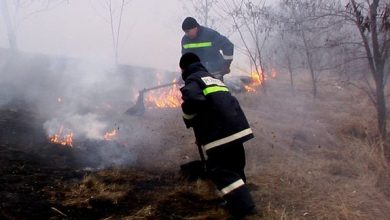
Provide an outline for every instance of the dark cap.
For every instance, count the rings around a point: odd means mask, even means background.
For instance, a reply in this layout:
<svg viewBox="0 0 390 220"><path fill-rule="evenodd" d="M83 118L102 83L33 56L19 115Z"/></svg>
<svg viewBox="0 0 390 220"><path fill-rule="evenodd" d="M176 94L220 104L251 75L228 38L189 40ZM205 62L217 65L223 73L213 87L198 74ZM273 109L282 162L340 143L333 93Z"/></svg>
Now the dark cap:
<svg viewBox="0 0 390 220"><path fill-rule="evenodd" d="M179 65L182 70L186 70L191 64L198 62L200 62L200 60L198 56L196 54L192 53L188 52L190 53L186 53L183 55L182 56L180 60Z"/></svg>
<svg viewBox="0 0 390 220"><path fill-rule="evenodd" d="M199 26L198 22L192 17L188 17L186 18L185 18L182 24L182 29L183 31L192 29Z"/></svg>

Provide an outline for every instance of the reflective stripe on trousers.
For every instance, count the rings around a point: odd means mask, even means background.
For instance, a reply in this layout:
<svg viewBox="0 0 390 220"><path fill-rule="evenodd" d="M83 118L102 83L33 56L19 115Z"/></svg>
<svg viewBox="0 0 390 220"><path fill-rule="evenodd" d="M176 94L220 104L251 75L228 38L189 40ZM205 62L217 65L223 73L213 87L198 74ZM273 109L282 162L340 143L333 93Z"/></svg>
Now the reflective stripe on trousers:
<svg viewBox="0 0 390 220"><path fill-rule="evenodd" d="M221 190L222 194L225 195L242 186L245 184L243 180L241 179L240 179L236 181L227 186L222 189Z"/></svg>
<svg viewBox="0 0 390 220"><path fill-rule="evenodd" d="M251 128L247 128L249 129L246 129L231 135L221 139L217 140L214 141L202 146L205 151L206 151L221 145L226 144L233 141L243 137L247 135L252 134L252 132Z"/></svg>

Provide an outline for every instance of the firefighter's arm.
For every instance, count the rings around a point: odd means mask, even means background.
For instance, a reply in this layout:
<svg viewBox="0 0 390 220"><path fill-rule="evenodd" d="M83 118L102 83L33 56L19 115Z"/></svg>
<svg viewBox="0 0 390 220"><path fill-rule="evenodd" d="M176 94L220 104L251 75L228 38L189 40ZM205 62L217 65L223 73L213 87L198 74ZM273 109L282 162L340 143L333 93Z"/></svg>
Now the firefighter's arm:
<svg viewBox="0 0 390 220"><path fill-rule="evenodd" d="M194 121L196 121L199 110L202 106L206 99L203 94L199 86L196 82L189 82L181 89L183 102L181 106L182 107L183 115L183 119L185 124L187 128L193 127Z"/></svg>
<svg viewBox="0 0 390 220"><path fill-rule="evenodd" d="M224 71L227 73L231 72L230 71L230 66L233 60L234 48L234 44L226 37L218 33L216 33L216 35L214 39L214 43L218 49L218 50L222 51L222 54L225 61Z"/></svg>
<svg viewBox="0 0 390 220"><path fill-rule="evenodd" d="M181 41L181 53L182 55L186 53L187 51L184 47L184 36Z"/></svg>

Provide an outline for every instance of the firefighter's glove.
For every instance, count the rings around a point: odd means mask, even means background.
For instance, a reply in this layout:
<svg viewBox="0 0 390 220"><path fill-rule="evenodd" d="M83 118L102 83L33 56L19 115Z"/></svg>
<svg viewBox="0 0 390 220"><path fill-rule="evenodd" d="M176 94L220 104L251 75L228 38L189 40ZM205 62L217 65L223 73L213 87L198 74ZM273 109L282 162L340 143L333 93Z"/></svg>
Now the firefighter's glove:
<svg viewBox="0 0 390 220"><path fill-rule="evenodd" d="M195 181L199 179L205 179L207 176L206 168L204 163L203 162L199 160L195 160L181 165L180 168L180 173L186 180L191 181Z"/></svg>

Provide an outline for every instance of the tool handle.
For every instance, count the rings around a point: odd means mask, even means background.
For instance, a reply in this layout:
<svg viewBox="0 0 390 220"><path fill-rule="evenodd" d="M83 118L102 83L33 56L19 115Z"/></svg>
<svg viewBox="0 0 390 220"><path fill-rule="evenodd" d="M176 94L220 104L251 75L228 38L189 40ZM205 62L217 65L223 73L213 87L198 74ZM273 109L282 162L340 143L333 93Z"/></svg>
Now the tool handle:
<svg viewBox="0 0 390 220"><path fill-rule="evenodd" d="M149 88L144 89L139 92L143 92L143 93L148 91L157 89L171 86L176 84L180 84L177 82L173 82L165 84L164 84L157 86Z"/></svg>
<svg viewBox="0 0 390 220"><path fill-rule="evenodd" d="M176 84L181 84L183 83L176 82L172 82L170 83L164 84L148 88L146 88L140 91L140 93L144 93L149 91L158 89L166 87L172 86ZM214 75L213 76L218 78L224 75L220 72L215 72L210 74Z"/></svg>
<svg viewBox="0 0 390 220"><path fill-rule="evenodd" d="M196 143L198 148L199 153L201 160L205 165L206 161L202 147L200 144Z"/></svg>

